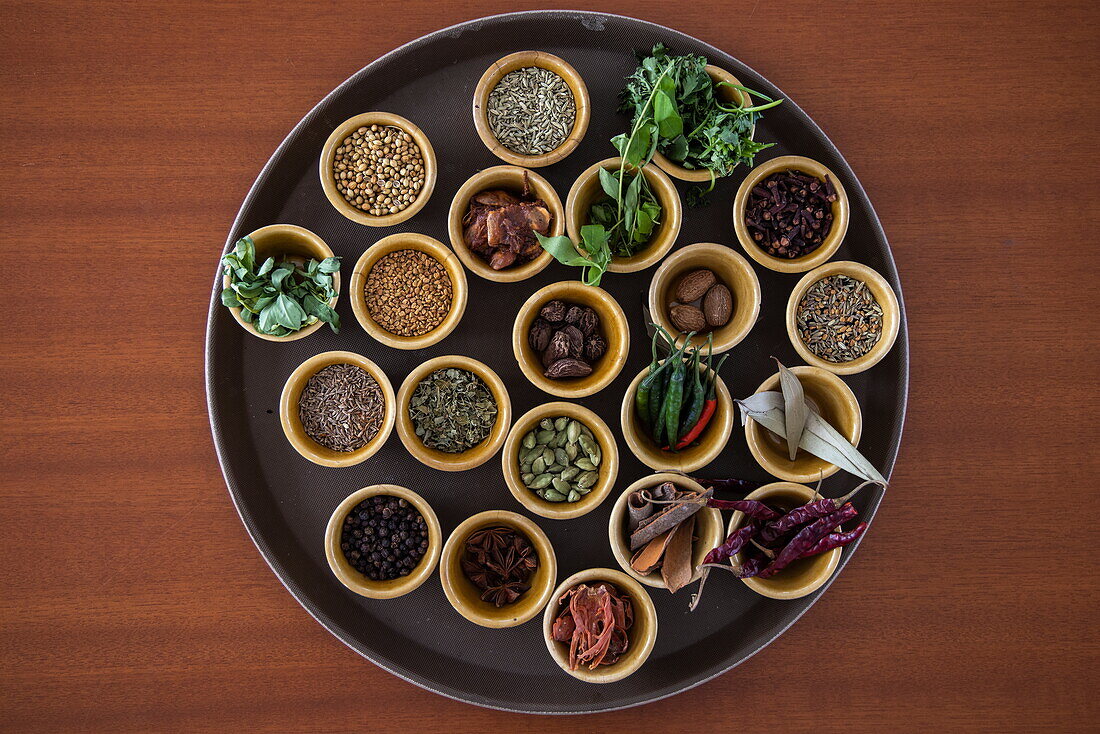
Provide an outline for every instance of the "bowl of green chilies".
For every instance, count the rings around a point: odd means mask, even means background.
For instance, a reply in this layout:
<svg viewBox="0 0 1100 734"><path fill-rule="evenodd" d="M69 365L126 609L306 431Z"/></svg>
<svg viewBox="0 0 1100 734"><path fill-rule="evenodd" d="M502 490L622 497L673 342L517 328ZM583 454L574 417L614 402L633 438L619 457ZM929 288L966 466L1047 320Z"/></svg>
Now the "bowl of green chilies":
<svg viewBox="0 0 1100 734"><path fill-rule="evenodd" d="M717 357L704 345L675 347L667 359L659 359L657 354L658 338L663 338L669 344L674 344L672 337L659 327L653 341L653 361L635 377L625 394L621 410L621 428L628 447L639 460L653 469L692 472L710 463L724 450L732 431L734 415L732 397L718 373L726 356Z"/></svg>

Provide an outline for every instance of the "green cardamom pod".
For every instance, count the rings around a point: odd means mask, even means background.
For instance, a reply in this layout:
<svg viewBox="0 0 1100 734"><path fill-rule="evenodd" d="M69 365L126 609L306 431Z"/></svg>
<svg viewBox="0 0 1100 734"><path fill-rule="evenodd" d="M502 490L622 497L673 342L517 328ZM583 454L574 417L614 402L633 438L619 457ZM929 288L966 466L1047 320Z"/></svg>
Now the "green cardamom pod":
<svg viewBox="0 0 1100 734"><path fill-rule="evenodd" d="M528 486L533 489L543 489L549 487L554 477L550 474L544 473L536 476Z"/></svg>
<svg viewBox="0 0 1100 734"><path fill-rule="evenodd" d="M553 487L558 491L564 494L568 494L571 490L571 487L569 483L558 478L553 478L552 483Z"/></svg>
<svg viewBox="0 0 1100 734"><path fill-rule="evenodd" d="M594 453L596 449L596 443L591 438L582 435L578 440L581 448L585 453L590 455Z"/></svg>
<svg viewBox="0 0 1100 734"><path fill-rule="evenodd" d="M528 485L529 486L535 477L535 474L528 472L526 472L521 475L521 479L524 485Z"/></svg>
<svg viewBox="0 0 1100 734"><path fill-rule="evenodd" d="M575 502L579 500L581 496L577 490L572 490L568 493L567 498L567 502Z"/></svg>
<svg viewBox="0 0 1100 734"><path fill-rule="evenodd" d="M542 496L548 501L555 502L563 502L567 496L553 489L548 489L543 492Z"/></svg>
<svg viewBox="0 0 1100 734"><path fill-rule="evenodd" d="M555 460L555 455L553 450L548 447L544 447L542 455L543 460L546 465L552 464Z"/></svg>
<svg viewBox="0 0 1100 734"><path fill-rule="evenodd" d="M551 430L541 430L536 433L536 443L542 445L548 444L555 436L555 433Z"/></svg>
<svg viewBox="0 0 1100 734"><path fill-rule="evenodd" d="M555 463L563 465L563 467L569 465L571 460L566 451L560 447L555 450Z"/></svg>
<svg viewBox="0 0 1100 734"><path fill-rule="evenodd" d="M586 426L582 424L581 427L581 434L587 437L592 440L594 440L594 436L590 429Z"/></svg>
<svg viewBox="0 0 1100 734"><path fill-rule="evenodd" d="M555 430L560 431L565 430L569 422L569 418L564 416L557 418L554 422L554 426Z"/></svg>
<svg viewBox="0 0 1100 734"><path fill-rule="evenodd" d="M577 487L576 490L582 496L587 494L591 492L592 487Z"/></svg>
<svg viewBox="0 0 1100 734"><path fill-rule="evenodd" d="M573 480L581 471L581 469L575 466L571 466L564 469L560 474L560 478L566 481Z"/></svg>
<svg viewBox="0 0 1100 734"><path fill-rule="evenodd" d="M564 449L568 457L571 461L576 458L579 452L577 444L575 443L568 443Z"/></svg>
<svg viewBox="0 0 1100 734"><path fill-rule="evenodd" d="M549 473L558 474L566 468L565 465L554 463L546 467L545 471Z"/></svg>
<svg viewBox="0 0 1100 734"><path fill-rule="evenodd" d="M571 444L577 442L580 435L581 425L578 421L574 420L569 423L567 430L567 441Z"/></svg>
<svg viewBox="0 0 1100 734"><path fill-rule="evenodd" d="M542 474L545 470L546 465L545 461L541 455L537 458L530 464L530 471L535 474Z"/></svg>
<svg viewBox="0 0 1100 734"><path fill-rule="evenodd" d="M529 449L533 448L536 444L536 439L535 432L531 431L526 434L522 440L522 444L525 449Z"/></svg>
<svg viewBox="0 0 1100 734"><path fill-rule="evenodd" d="M554 431L554 421L548 417L542 419L539 424L540 428L546 431Z"/></svg>
<svg viewBox="0 0 1100 734"><path fill-rule="evenodd" d="M558 448L564 445L566 441L566 434L563 432L556 434L554 438L548 445L553 448Z"/></svg>
<svg viewBox="0 0 1100 734"><path fill-rule="evenodd" d="M584 458L577 459L574 463L574 465L582 470L587 471L594 471L596 467L588 457L582 457Z"/></svg>
<svg viewBox="0 0 1100 734"><path fill-rule="evenodd" d="M598 479L598 473L594 471L587 471L578 476L575 483L578 488L590 488L595 485Z"/></svg>

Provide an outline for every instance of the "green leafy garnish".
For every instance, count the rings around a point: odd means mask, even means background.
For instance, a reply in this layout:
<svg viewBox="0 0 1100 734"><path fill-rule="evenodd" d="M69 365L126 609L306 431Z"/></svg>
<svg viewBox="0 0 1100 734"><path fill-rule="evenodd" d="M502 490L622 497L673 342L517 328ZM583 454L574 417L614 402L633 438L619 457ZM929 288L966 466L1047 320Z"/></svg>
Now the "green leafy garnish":
<svg viewBox="0 0 1100 734"><path fill-rule="evenodd" d="M651 55L642 59L621 93L620 111L632 115L635 122L651 116L658 129L657 150L684 168L711 170L712 178L728 176L739 163L752 164L755 154L774 144L754 142L749 135L763 111L782 103L743 86L721 83L764 100L765 104L750 106L724 102L719 99L713 82L705 70L707 59L699 55L673 56L661 43L653 47Z"/></svg>
<svg viewBox="0 0 1100 734"><path fill-rule="evenodd" d="M229 287L222 290L221 299L224 307L239 308L242 319L251 324L261 333L274 336L286 336L318 321L326 322L335 334L339 332L339 316L327 303L337 296L332 275L340 270L339 257L297 262L285 257L278 263L271 256L257 267L254 242L247 236L237 241L234 248L222 258L222 264L229 281Z"/></svg>

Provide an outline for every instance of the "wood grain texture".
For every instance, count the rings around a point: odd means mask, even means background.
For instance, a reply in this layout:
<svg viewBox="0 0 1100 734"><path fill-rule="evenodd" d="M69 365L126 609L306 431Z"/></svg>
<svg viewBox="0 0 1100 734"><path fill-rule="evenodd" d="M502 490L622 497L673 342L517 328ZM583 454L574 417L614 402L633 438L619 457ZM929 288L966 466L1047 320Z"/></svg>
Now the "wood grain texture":
<svg viewBox="0 0 1100 734"><path fill-rule="evenodd" d="M437 697L368 665L315 623L273 577L237 519L215 460L206 414L202 370L203 333L214 262L233 217L261 165L300 117L338 82L389 49L444 25L533 3L426 2L388 3L31 3L6 1L0 11L0 239L11 282L2 299L8 323L0 357L0 521L0 728L12 731L438 730L560 730L581 725L603 732L659 724L665 731L784 730L1076 730L1100 722L1096 494L1098 428L1095 239L1100 6L1093 2L722 2L693 4L607 1L600 6L678 28L733 53L777 83L826 130L860 176L892 241L908 309L913 361L909 416L892 488L860 553L819 604L775 644L720 679L677 697L634 710L571 720L500 714Z"/></svg>

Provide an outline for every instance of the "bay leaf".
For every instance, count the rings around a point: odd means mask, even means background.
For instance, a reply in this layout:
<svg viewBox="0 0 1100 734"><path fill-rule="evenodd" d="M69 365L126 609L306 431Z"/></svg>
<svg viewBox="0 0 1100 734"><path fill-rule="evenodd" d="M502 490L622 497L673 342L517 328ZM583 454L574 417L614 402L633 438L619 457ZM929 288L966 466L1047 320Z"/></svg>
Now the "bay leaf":
<svg viewBox="0 0 1100 734"><path fill-rule="evenodd" d="M834 428L813 410L808 410L806 424L798 446L818 457L835 465L856 476L886 484L886 480L865 457ZM786 438L786 425L783 394L774 390L754 394L745 400L736 401L741 409L743 425L750 418L782 437Z"/></svg>
<svg viewBox="0 0 1100 734"><path fill-rule="evenodd" d="M805 398L804 390L798 377L789 369L776 359L780 376L780 386L784 398L785 432L790 460L795 461L798 449L807 421L807 414L809 410Z"/></svg>

